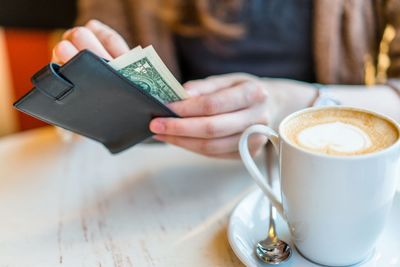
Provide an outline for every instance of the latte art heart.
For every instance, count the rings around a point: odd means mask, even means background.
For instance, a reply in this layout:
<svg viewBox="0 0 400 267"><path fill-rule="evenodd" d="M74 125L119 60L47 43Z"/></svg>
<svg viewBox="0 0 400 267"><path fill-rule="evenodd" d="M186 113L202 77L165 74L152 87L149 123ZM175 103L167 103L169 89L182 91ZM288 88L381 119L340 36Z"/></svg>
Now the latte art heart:
<svg viewBox="0 0 400 267"><path fill-rule="evenodd" d="M298 135L298 141L304 146L313 149L328 151L333 150L337 152L343 152L348 153L366 149L372 145L370 137L362 129L350 124L338 121L336 122L319 124L301 131Z"/></svg>
<svg viewBox="0 0 400 267"><path fill-rule="evenodd" d="M331 155L345 155L347 156L371 153L384 149L395 143L399 135L397 128L389 121L377 115L366 113L348 108L330 108L305 112L293 117L284 124L283 129L283 134L289 142L296 146L300 147L311 152L321 153Z"/></svg>

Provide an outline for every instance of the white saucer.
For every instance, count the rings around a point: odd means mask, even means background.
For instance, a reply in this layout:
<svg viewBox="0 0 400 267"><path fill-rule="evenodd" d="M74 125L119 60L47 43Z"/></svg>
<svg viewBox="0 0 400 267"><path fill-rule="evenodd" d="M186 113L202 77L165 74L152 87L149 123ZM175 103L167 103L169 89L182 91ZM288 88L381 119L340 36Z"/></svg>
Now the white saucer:
<svg viewBox="0 0 400 267"><path fill-rule="evenodd" d="M266 237L268 216L268 201L258 189L244 198L237 206L234 210L230 218L228 229L228 236L229 242L233 250L240 260L248 267L261 266L270 266L259 261L253 251L256 243L260 240ZM351 266L364 267L387 267L400 266L400 192L396 194L390 217L376 247L375 252L370 258L362 263ZM299 255L290 239L289 230L286 223L278 216L276 224L278 236L283 240L289 243L293 250L292 257L286 262L278 266L282 267L306 267L321 266L307 260Z"/></svg>

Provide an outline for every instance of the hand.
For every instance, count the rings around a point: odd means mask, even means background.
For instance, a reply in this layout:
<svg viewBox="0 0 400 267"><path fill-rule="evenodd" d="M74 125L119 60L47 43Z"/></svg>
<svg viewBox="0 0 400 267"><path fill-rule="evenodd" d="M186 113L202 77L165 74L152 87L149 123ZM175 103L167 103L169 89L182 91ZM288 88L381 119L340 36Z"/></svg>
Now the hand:
<svg viewBox="0 0 400 267"><path fill-rule="evenodd" d="M104 58L110 60L123 54L129 51L129 47L123 38L115 31L106 25L96 20L90 20L85 26L72 28L64 33L61 41L54 47L52 61L59 64L63 64L68 61L80 51L80 50L87 49Z"/></svg>
<svg viewBox="0 0 400 267"><path fill-rule="evenodd" d="M129 47L120 35L108 26L96 20L92 20L82 27L76 27L66 31L63 35L62 40L54 47L53 52L52 61L59 64L63 64L67 62L81 50L87 49L104 58L110 60L120 55L129 51ZM78 136L64 129L58 128L58 132L61 136L62 140L69 141L79 139Z"/></svg>
<svg viewBox="0 0 400 267"><path fill-rule="evenodd" d="M182 101L168 104L169 107L183 118L156 118L151 121L150 130L156 134L154 138L158 140L173 144L203 155L220 158L238 158L238 143L242 132L252 124L268 124L272 118L274 112L269 108L274 106L264 83L256 77L246 74L229 74L227 75L213 76L206 79L188 82L184 86L192 97ZM253 135L249 141L249 149L253 155L258 153L267 140L263 135Z"/></svg>

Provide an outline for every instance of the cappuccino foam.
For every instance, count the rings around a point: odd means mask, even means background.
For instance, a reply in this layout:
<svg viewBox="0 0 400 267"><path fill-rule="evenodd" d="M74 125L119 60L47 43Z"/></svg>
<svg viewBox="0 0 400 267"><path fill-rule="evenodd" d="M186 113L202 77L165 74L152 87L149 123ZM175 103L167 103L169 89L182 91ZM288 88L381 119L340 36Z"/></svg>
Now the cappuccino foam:
<svg viewBox="0 0 400 267"><path fill-rule="evenodd" d="M360 111L349 109L333 108L331 109L325 109L310 111L300 114L286 122L284 126L284 134L291 143L306 150L332 155L357 155L370 153L381 150L388 147L396 142L399 136L396 126L390 122L378 116Z"/></svg>

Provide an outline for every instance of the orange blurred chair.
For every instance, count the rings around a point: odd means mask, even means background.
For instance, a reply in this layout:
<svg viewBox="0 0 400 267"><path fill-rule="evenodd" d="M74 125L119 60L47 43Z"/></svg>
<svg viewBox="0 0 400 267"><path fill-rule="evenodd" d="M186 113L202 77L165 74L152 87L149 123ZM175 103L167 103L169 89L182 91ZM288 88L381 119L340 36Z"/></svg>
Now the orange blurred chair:
<svg viewBox="0 0 400 267"><path fill-rule="evenodd" d="M0 28L0 136L23 130L32 129L46 124L31 117L16 111L12 108L12 103L27 92L31 87L30 77L39 69L50 61L51 57L51 48L58 39L60 35L60 31L49 31L27 30Z"/></svg>

